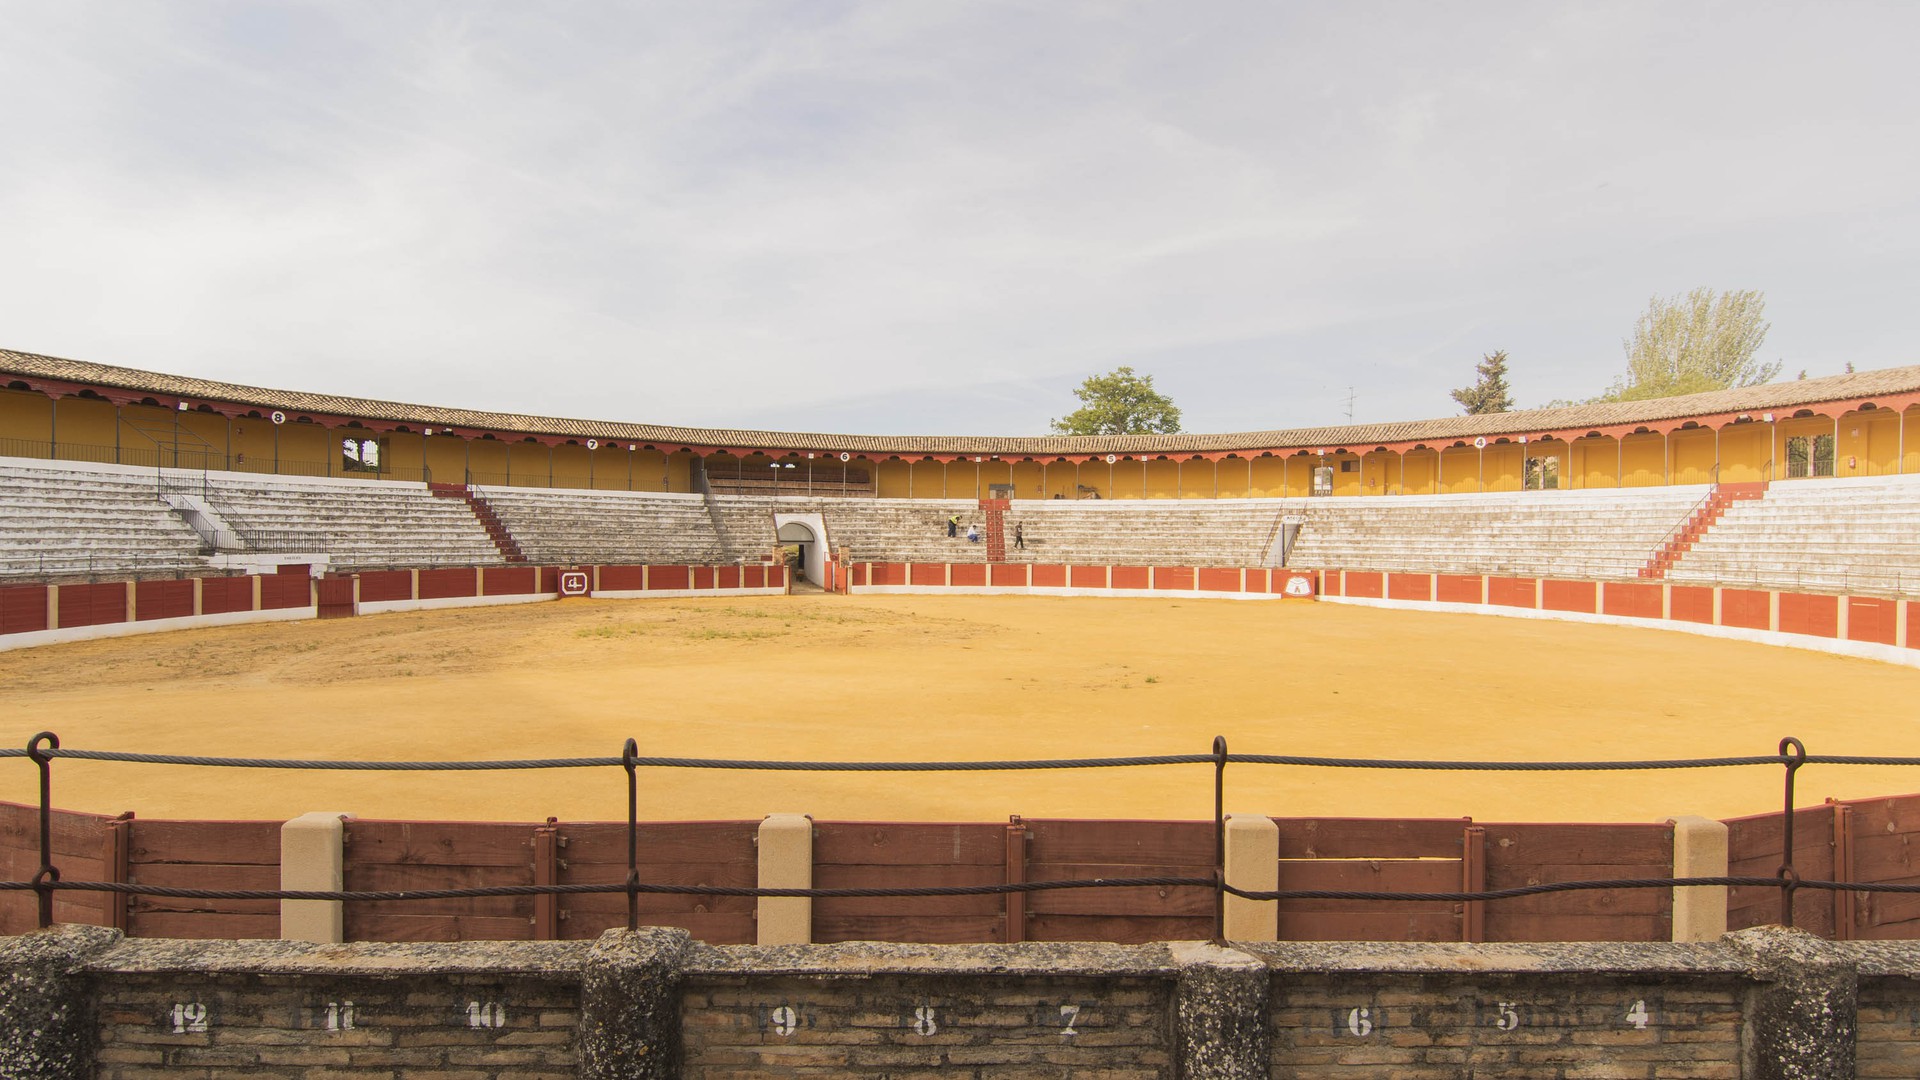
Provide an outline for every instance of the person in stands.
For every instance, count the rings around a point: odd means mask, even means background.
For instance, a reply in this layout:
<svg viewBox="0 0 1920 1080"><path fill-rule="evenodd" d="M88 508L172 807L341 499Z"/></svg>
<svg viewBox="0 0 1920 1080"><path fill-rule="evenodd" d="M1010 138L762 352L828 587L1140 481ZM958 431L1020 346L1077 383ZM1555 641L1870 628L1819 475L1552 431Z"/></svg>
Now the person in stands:
<svg viewBox="0 0 1920 1080"><path fill-rule="evenodd" d="M1017 550L1024 550L1025 545L1024 540L1024 528L1023 523L1016 523L1014 534L1014 545Z"/></svg>
<svg viewBox="0 0 1920 1080"><path fill-rule="evenodd" d="M956 514L950 516L947 522L947 536L950 538L956 538L958 534L959 516Z"/></svg>
<svg viewBox="0 0 1920 1080"><path fill-rule="evenodd" d="M967 533L967 540L971 543L978 543L980 540L980 534L977 524L970 524Z"/></svg>

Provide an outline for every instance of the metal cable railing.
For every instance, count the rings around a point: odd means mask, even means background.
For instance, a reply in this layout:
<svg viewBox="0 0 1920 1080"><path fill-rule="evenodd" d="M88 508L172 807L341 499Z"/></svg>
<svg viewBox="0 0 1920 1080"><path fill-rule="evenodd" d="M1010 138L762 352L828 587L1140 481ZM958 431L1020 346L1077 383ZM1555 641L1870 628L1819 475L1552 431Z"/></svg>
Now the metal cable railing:
<svg viewBox="0 0 1920 1080"><path fill-rule="evenodd" d="M1497 761L1378 759L1229 753L1224 737L1215 737L1211 753L1092 758L965 761L793 761L640 756L636 740L627 739L620 756L468 761L363 761L226 757L62 749L56 734L41 731L22 749L0 749L0 758L27 758L37 766L40 781L39 828L40 868L29 881L0 881L0 891L35 891L41 927L52 925L54 895L64 890L206 900L300 900L368 902L578 894L625 894L629 930L639 926L639 896L655 894L739 897L807 898L979 896L1094 888L1197 887L1213 891L1215 938L1223 936L1225 898L1231 896L1256 901L1305 900L1479 902L1563 892L1713 886L1778 888L1782 925L1793 925L1795 893L1801 889L1847 892L1920 893L1920 884L1868 883L1802 879L1794 867L1795 776L1808 764L1920 766L1920 757L1809 754L1798 738L1783 738L1775 755L1599 761ZM418 772L598 768L620 767L627 779L627 877L623 882L492 886L434 890L286 890L195 889L124 882L63 881L52 856L52 763L60 759L204 767L302 770ZM1076 879L959 886L867 888L772 888L644 883L639 876L638 773L644 768L842 772L967 772L1121 768L1211 764L1214 799L1214 857L1211 875ZM1501 889L1418 892L1363 890L1246 890L1227 883L1225 876L1225 775L1232 764L1320 768L1502 772L1586 772L1777 766L1785 768L1782 860L1774 876L1663 877L1546 882Z"/></svg>

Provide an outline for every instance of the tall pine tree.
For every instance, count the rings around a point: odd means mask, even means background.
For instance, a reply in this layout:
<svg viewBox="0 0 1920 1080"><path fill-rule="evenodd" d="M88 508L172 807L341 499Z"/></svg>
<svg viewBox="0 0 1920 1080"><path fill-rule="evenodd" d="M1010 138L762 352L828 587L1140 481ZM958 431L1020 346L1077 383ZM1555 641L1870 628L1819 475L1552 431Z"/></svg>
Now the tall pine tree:
<svg viewBox="0 0 1920 1080"><path fill-rule="evenodd" d="M1506 376L1508 354L1503 349L1487 354L1477 366L1478 381L1472 386L1451 391L1451 396L1470 415L1508 412L1514 407Z"/></svg>

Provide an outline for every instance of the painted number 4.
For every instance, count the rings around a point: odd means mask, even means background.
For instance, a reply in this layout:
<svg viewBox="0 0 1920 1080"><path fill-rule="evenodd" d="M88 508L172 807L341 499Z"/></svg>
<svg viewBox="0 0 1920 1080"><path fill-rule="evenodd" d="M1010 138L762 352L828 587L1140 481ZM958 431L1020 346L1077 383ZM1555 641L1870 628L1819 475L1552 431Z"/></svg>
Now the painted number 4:
<svg viewBox="0 0 1920 1080"><path fill-rule="evenodd" d="M1643 999L1635 1001L1625 1015L1627 1021L1635 1030L1645 1030L1649 1024L1650 1016Z"/></svg>

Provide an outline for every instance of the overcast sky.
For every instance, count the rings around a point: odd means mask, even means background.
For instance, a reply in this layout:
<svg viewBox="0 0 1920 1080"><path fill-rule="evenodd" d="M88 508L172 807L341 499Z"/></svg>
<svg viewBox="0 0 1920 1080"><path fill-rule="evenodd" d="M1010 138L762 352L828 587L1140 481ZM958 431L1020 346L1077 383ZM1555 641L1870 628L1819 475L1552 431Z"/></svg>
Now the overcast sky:
<svg viewBox="0 0 1920 1080"><path fill-rule="evenodd" d="M1506 348L1520 405L1595 395L1625 368L1621 343L1651 296L1702 287L1763 290L1773 328L1760 356L1815 375L1920 362L1913 312L1920 289L1920 3L1283 3L874 2L145 4L0 0L0 347L283 388L600 419L853 433L1043 434L1085 376L1130 364L1181 405L1188 431L1238 431L1445 416L1483 352Z"/></svg>

